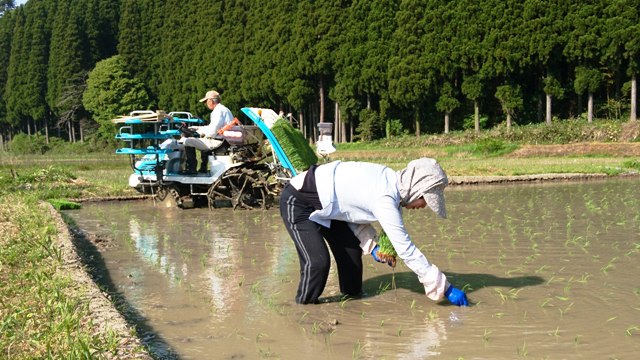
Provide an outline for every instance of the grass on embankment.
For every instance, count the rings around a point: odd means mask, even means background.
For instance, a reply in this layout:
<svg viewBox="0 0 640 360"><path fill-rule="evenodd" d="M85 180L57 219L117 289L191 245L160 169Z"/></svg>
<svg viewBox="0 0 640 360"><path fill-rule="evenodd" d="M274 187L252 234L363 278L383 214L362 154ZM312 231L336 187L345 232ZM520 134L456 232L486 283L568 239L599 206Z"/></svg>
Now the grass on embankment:
<svg viewBox="0 0 640 360"><path fill-rule="evenodd" d="M2 232L0 239L0 320L0 358L109 358L118 356L122 338L113 331L98 331L99 325L92 320L89 310L89 301L84 291L63 269L62 253L56 241L58 234L56 226L46 208L38 203L34 197L24 197L12 195L0 195L0 228Z"/></svg>
<svg viewBox="0 0 640 360"><path fill-rule="evenodd" d="M339 144L337 152L331 156L331 160L365 161L384 164L396 170L404 168L409 161L421 157L430 157L438 160L449 176L511 176L522 175L571 173L615 175L638 172L640 168L637 158L625 156L619 156L607 154L593 155L539 156L516 157L509 154L479 153L472 145L458 146L443 146L429 145L421 147L391 147L383 149L363 148L350 144Z"/></svg>
<svg viewBox="0 0 640 360"><path fill-rule="evenodd" d="M42 206L42 200L48 200L58 206L70 206L62 199L126 195L131 191L127 187L128 167L121 157L117 163L108 162L108 155L103 154L79 161L58 160L47 157L2 158L0 171L0 272L0 358L113 358L121 355L123 334L110 330L100 331L95 315L89 311L90 299L87 295L91 290L83 283L77 283L64 267L60 245L57 241L59 234L54 220L46 207Z"/></svg>

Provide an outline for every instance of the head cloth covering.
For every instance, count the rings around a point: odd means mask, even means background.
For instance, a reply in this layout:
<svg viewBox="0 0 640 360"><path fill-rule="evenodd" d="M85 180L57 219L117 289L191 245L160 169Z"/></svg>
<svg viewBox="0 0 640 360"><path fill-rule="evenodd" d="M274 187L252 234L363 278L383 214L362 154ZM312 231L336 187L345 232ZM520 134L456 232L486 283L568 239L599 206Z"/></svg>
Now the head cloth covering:
<svg viewBox="0 0 640 360"><path fill-rule="evenodd" d="M406 205L419 198L424 197L429 207L442 218L446 218L446 210L443 190L448 184L448 180L447 175L435 159L427 158L422 158L410 161L406 168L397 172L398 181L400 194L402 198L402 204Z"/></svg>

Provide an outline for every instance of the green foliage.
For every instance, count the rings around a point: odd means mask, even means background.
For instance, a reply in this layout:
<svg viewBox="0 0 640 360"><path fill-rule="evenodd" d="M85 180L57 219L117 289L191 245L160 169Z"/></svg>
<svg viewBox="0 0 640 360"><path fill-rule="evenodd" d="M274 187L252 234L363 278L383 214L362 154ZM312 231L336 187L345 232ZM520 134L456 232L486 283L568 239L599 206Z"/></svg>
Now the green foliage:
<svg viewBox="0 0 640 360"><path fill-rule="evenodd" d="M559 81L555 77L551 76L544 77L544 93L551 95L554 99L559 99L563 98L564 94L564 90Z"/></svg>
<svg viewBox="0 0 640 360"><path fill-rule="evenodd" d="M369 141L374 139L379 138L382 132L385 128L384 120L379 116L378 112L371 109L363 109L359 115L359 124L356 130L358 139L365 141Z"/></svg>
<svg viewBox="0 0 640 360"><path fill-rule="evenodd" d="M503 85L497 87L496 90L495 96L499 101L505 114L509 114L513 115L514 111L523 107L523 101L521 87L518 85Z"/></svg>
<svg viewBox="0 0 640 360"><path fill-rule="evenodd" d="M518 148L518 146L514 144L508 143L500 139L494 138L482 138L477 141L473 146L472 153L476 155L489 156L496 156L503 155L507 153L511 152Z"/></svg>
<svg viewBox="0 0 640 360"><path fill-rule="evenodd" d="M50 167L38 169L30 173L20 176L16 178L17 183L24 185L28 184L33 185L37 185L41 183L54 182L71 182L76 179L76 176L64 169L58 167L52 166L48 166Z"/></svg>
<svg viewBox="0 0 640 360"><path fill-rule="evenodd" d="M312 165L316 164L318 160L317 156L309 144L300 131L296 129L287 121L281 118L276 121L271 130L283 149L296 171L302 171L306 170Z"/></svg>
<svg viewBox="0 0 640 360"><path fill-rule="evenodd" d="M8 145L10 151L15 154L43 154L50 150L50 146L46 142L46 138L40 135L30 136L26 134L16 134L13 138Z"/></svg>
<svg viewBox="0 0 640 360"><path fill-rule="evenodd" d="M601 84L603 80L603 76L601 72L597 69L584 67L577 67L576 70L576 78L574 84L574 88L577 94L591 93L595 92Z"/></svg>
<svg viewBox="0 0 640 360"><path fill-rule="evenodd" d="M541 120L537 99L541 93L552 94L554 115L566 118L576 113L576 96L592 91L595 109L606 107L607 117L624 116L630 102L628 89L619 87L640 70L640 42L636 41L639 27L637 5L628 1L593 2L567 1L551 5L544 1L498 1L456 2L379 0L374 2L361 0L343 2L301 0L209 2L202 0L140 0L134 1L90 0L62 1L42 0L5 12L0 19L0 119L2 135L27 131L27 127L73 124L76 130L93 125L91 118L86 119L82 103L87 100L95 119L102 125L95 136L108 138L114 129L104 122L111 117L152 106L169 111L189 111L202 117L207 109L196 101L206 90L217 89L226 105L235 113L240 106L261 106L298 114L310 122L305 136L311 136L321 105L325 108L323 121L333 121L332 102L338 103L343 121L358 127L360 110L368 107L379 112L381 119L400 119L403 124L415 124L416 133L424 119L435 119L432 113L456 111L456 118L465 118L472 109L459 94L492 118L500 109L511 115L518 110L524 124ZM117 52L124 59L122 68L111 73L121 81L122 76L132 83L107 88L121 105L113 110L82 97L87 72ZM496 92L496 85L505 83L521 87L518 95ZM371 122L363 125L364 138L384 136L384 131L371 132ZM320 104L320 94L329 94L330 101ZM106 99L114 108L114 99ZM492 98L497 93L500 104Z"/></svg>
<svg viewBox="0 0 640 360"><path fill-rule="evenodd" d="M117 144L113 137L113 132L108 139L93 135L87 135L84 142L69 142L57 137L49 137L48 144L45 137L38 134L34 135L18 134L8 144L9 151L15 155L46 154L52 153L73 155L77 156L81 154L97 152L103 152L106 150L111 150L115 151Z"/></svg>
<svg viewBox="0 0 640 360"><path fill-rule="evenodd" d="M465 77L461 87L462 92L468 99L476 101L482 96L483 87L482 78L478 75L471 75Z"/></svg>
<svg viewBox="0 0 640 360"><path fill-rule="evenodd" d="M126 114L133 110L147 109L151 106L149 97L142 83L130 76L126 69L126 64L122 56L117 55L97 63L95 68L90 72L87 82L87 88L83 96L83 103L86 109L94 113L94 118L100 125L99 135L112 137L115 132L115 127L110 120L120 115Z"/></svg>
<svg viewBox="0 0 640 360"><path fill-rule="evenodd" d="M397 119L388 119L385 125L386 137L408 135L408 130L404 128L402 123L401 120Z"/></svg>
<svg viewBox="0 0 640 360"><path fill-rule="evenodd" d="M470 114L470 115L464 118L463 121L463 129L466 130L471 130L475 129L475 118L474 114ZM486 128L489 118L486 116L480 116L479 119L480 128Z"/></svg>
<svg viewBox="0 0 640 360"><path fill-rule="evenodd" d="M450 83L445 83L442 87L440 96L436 104L436 109L442 112L449 113L453 111L460 106L460 101L456 97L455 91L453 87L452 87Z"/></svg>
<svg viewBox="0 0 640 360"><path fill-rule="evenodd" d="M500 138L506 141L524 144L563 144L577 142L603 142L618 141L623 134L621 121L601 121L589 123L584 119L574 119L572 120L554 121L550 124L532 124L524 126L516 126L508 130L504 127L499 126L489 131L486 135Z"/></svg>

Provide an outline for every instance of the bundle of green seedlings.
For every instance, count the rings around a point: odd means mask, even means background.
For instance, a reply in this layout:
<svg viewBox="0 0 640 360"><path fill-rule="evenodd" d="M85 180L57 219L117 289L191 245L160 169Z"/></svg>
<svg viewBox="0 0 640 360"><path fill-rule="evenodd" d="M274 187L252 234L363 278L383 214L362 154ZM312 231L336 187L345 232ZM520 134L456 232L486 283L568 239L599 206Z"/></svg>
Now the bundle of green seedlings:
<svg viewBox="0 0 640 360"><path fill-rule="evenodd" d="M48 199L47 201L52 205L53 205L56 210L71 210L80 209L82 204L71 201L64 199L58 199L52 198L54 199Z"/></svg>
<svg viewBox="0 0 640 360"><path fill-rule="evenodd" d="M390 240L386 233L382 229L377 241L379 248L377 256L383 262L389 263L393 267L395 268L396 262L397 253Z"/></svg>
<svg viewBox="0 0 640 360"><path fill-rule="evenodd" d="M295 169L300 172L306 170L312 165L316 164L318 160L317 156L302 133L297 129L294 128L288 121L283 118L279 118L274 124L271 130Z"/></svg>

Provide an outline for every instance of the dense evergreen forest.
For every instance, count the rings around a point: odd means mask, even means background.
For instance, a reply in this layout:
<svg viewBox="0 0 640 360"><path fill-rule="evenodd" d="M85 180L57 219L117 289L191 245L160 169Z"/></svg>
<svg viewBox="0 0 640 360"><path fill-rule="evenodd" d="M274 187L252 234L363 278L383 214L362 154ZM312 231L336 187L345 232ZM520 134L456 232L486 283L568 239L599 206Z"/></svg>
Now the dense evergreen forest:
<svg viewBox="0 0 640 360"><path fill-rule="evenodd" d="M578 117L636 119L636 78L640 63L640 0L469 0L451 1L429 0L91 0L30 0L22 7L5 0L0 3L0 133L4 142L17 134L59 136L72 141L111 136L107 118L143 108L190 112L204 117L208 110L197 101L209 88L220 91L223 102L238 116L242 106L262 106L292 114L308 137L312 137L317 122L334 122L336 140L372 139L399 133L444 132L469 128L477 131L498 125L526 124Z"/></svg>

